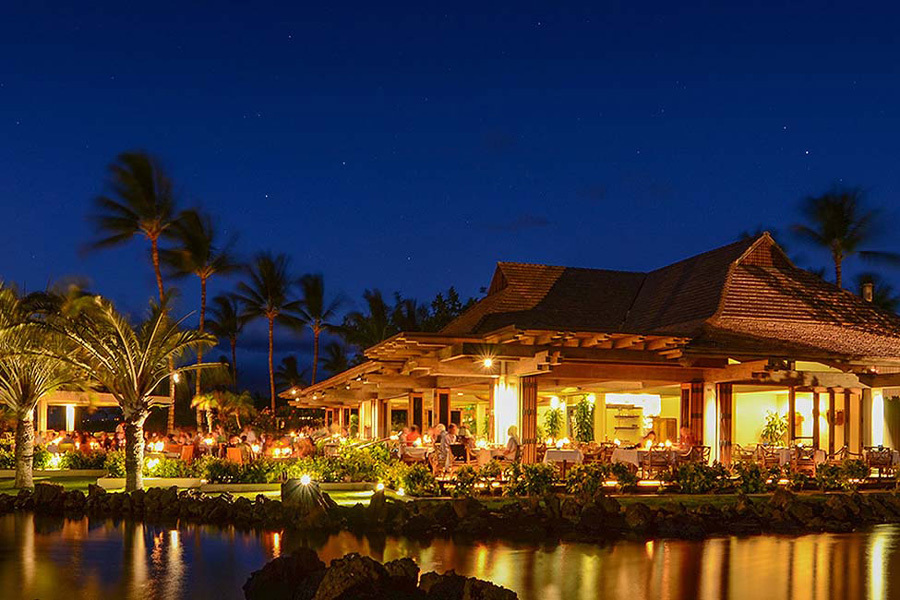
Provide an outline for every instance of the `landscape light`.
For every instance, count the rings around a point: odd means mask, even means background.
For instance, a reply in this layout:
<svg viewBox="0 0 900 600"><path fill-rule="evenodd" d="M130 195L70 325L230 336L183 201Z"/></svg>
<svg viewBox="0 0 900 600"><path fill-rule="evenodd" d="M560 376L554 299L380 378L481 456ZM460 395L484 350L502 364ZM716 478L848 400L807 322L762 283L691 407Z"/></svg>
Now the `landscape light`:
<svg viewBox="0 0 900 600"><path fill-rule="evenodd" d="M385 487L384 483L380 482L376 485L376 490L378 491L382 491L386 488Z"/></svg>
<svg viewBox="0 0 900 600"><path fill-rule="evenodd" d="M306 486L310 485L312 481L310 475L306 474L303 474L300 478L300 483L305 486Z"/></svg>
<svg viewBox="0 0 900 600"><path fill-rule="evenodd" d="M401 487L396 490L396 494L399 496L403 496L405 495L405 491L404 488Z"/></svg>

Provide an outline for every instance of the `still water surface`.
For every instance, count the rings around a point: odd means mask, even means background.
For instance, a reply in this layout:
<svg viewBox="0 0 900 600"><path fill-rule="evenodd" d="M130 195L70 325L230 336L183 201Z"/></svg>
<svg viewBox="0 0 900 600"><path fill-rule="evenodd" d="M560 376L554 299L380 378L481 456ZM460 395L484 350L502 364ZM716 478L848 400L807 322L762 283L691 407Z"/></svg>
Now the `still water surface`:
<svg viewBox="0 0 900 600"><path fill-rule="evenodd" d="M57 600L109 598L143 600L192 598L239 599L246 576L273 557L302 545L315 547L326 562L347 552L359 552L383 561L410 555L425 570L449 570L490 580L516 591L523 600L621 598L631 600L712 598L810 600L871 598L900 600L900 526L882 526L867 532L841 535L771 536L716 538L700 542L668 541L617 544L605 547L584 544L524 545L497 542L469 544L440 540L424 543L401 538L360 538L347 533L312 539L267 532L250 532L202 526L185 526L179 529L106 520L69 520L17 514L0 517L0 597Z"/></svg>

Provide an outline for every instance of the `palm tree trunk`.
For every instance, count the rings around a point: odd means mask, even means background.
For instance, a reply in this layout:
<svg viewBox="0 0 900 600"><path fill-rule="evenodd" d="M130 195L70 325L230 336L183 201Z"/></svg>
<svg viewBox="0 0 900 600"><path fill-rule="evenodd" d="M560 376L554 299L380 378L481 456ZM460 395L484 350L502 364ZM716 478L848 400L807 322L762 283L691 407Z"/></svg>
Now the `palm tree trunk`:
<svg viewBox="0 0 900 600"><path fill-rule="evenodd" d="M198 329L200 333L204 333L207 286L207 278L203 276L200 277L201 291L201 296L199 320L199 325ZM195 397L199 396L201 392L201 369L196 370L195 391ZM202 363L203 352L202 347L198 347L197 352L198 364ZM201 421L201 411L198 406L196 412L198 428ZM210 430L211 432L211 423Z"/></svg>
<svg viewBox="0 0 900 600"><path fill-rule="evenodd" d="M271 408L274 414L275 408L275 394L274 371L274 364L273 360L274 348L274 317L269 317L268 321L269 325L268 330L268 342L269 348L268 359L268 363L270 379L270 390Z"/></svg>
<svg viewBox="0 0 900 600"><path fill-rule="evenodd" d="M125 449L126 493L143 488L143 476L142 471L144 455L144 442L143 425L147 415L140 415L136 417L128 418L125 428Z"/></svg>
<svg viewBox="0 0 900 600"><path fill-rule="evenodd" d="M314 352L312 368L312 372L311 383L314 384L316 383L317 372L317 368L319 360L319 342L320 330L317 325L313 330L314 336Z"/></svg>
<svg viewBox="0 0 900 600"><path fill-rule="evenodd" d="M842 257L838 256L834 256L835 268L835 279L837 287L842 287Z"/></svg>
<svg viewBox="0 0 900 600"><path fill-rule="evenodd" d="M15 488L19 489L24 488L33 488L33 460L34 438L34 427L32 417L29 415L25 417L20 417L17 421L15 437L15 461L16 467Z"/></svg>
<svg viewBox="0 0 900 600"><path fill-rule="evenodd" d="M237 374L236 351L236 337L232 336L230 340L232 364L233 388L236 393L237 390Z"/></svg>
<svg viewBox="0 0 900 600"><path fill-rule="evenodd" d="M161 270L159 254L158 236L150 238L151 244L151 255L159 296L160 302L163 301L165 294L164 285ZM175 389L174 382L170 378L169 391L169 400L170 400L167 418L167 431L171 433L175 429L174 425L175 421ZM170 358L169 363L170 371L174 372L174 363Z"/></svg>

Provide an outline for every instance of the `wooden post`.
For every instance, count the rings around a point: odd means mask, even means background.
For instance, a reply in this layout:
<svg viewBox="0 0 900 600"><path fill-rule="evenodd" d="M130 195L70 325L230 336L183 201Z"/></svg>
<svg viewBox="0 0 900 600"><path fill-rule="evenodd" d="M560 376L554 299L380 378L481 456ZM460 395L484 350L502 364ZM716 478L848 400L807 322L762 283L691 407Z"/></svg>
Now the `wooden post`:
<svg viewBox="0 0 900 600"><path fill-rule="evenodd" d="M851 393L849 389L845 389L844 392L844 412L843 437L843 444L849 452L850 449L851 437Z"/></svg>
<svg viewBox="0 0 900 600"><path fill-rule="evenodd" d="M829 397L829 437L828 450L829 456L834 454L835 450L836 420L836 391L831 387L828 391Z"/></svg>
<svg viewBox="0 0 900 600"><path fill-rule="evenodd" d="M704 382L694 382L682 384L681 411L682 427L688 427L696 445L703 445L704 435L703 417L704 409Z"/></svg>
<svg viewBox="0 0 900 600"><path fill-rule="evenodd" d="M411 392L409 396L408 423L410 426L415 425L418 427L420 434L424 434L424 400L422 392Z"/></svg>
<svg viewBox="0 0 900 600"><path fill-rule="evenodd" d="M733 409L733 385L730 383L721 383L717 385L716 394L719 418L720 460L725 466L730 466L732 455Z"/></svg>
<svg viewBox="0 0 900 600"><path fill-rule="evenodd" d="M522 412L521 420L522 424L521 438L523 446L522 461L527 464L535 463L537 459L537 395L538 388L536 376L523 376L520 381L520 389Z"/></svg>
<svg viewBox="0 0 900 600"><path fill-rule="evenodd" d="M796 437L796 391L794 387L790 387L788 397L788 445L792 446Z"/></svg>
<svg viewBox="0 0 900 600"><path fill-rule="evenodd" d="M437 424L442 424L448 427L450 423L450 389L436 389L434 397L434 407L435 417Z"/></svg>
<svg viewBox="0 0 900 600"><path fill-rule="evenodd" d="M865 397L861 390L860 392L855 394L858 399L859 407L859 423L858 448L857 452L861 454L866 444L865 439L866 424L865 415L866 414Z"/></svg>
<svg viewBox="0 0 900 600"><path fill-rule="evenodd" d="M812 435L813 439L812 444L815 449L820 449L820 425L819 421L820 413L820 408L819 404L820 400L820 395L818 391L813 391L813 401L812 412L813 426Z"/></svg>

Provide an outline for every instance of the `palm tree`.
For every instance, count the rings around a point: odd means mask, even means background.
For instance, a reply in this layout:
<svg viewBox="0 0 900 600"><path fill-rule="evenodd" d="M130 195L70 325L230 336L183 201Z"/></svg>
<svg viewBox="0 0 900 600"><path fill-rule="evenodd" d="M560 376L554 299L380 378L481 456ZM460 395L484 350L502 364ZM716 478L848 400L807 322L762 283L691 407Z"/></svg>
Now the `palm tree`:
<svg viewBox="0 0 900 600"><path fill-rule="evenodd" d="M31 305L29 297L20 298L13 289L3 286L0 290L0 400L16 417L15 446L15 488L33 488L34 409L41 399L64 386L79 386L83 383L82 372L54 356L44 355L45 350L57 355L66 354L65 339L45 329L36 327L28 321L43 302Z"/></svg>
<svg viewBox="0 0 900 600"><path fill-rule="evenodd" d="M163 250L162 255L163 261L171 270L175 277L197 276L200 282L200 296L199 331L204 333L208 282L213 275L225 275L235 272L239 268L232 255L230 242L221 246L217 244L216 229L210 216L201 214L195 210L189 210L181 213L172 230L173 237L177 244L174 248ZM201 372L197 371L195 381L195 396L199 396L201 391ZM169 431L174 430L174 403L169 410ZM197 423L199 428L201 423L200 409L197 409ZM198 352L197 362L202 363L202 347Z"/></svg>
<svg viewBox="0 0 900 600"><path fill-rule="evenodd" d="M395 293L395 304L391 313L391 321L397 331L423 331L429 316L429 311L427 306L421 305L415 299L407 298L403 298L399 293Z"/></svg>
<svg viewBox="0 0 900 600"><path fill-rule="evenodd" d="M241 418L251 419L256 413L256 411L251 394L247 391L238 394L226 391L221 395L219 402L219 410L223 415L234 417L238 430L242 428Z"/></svg>
<svg viewBox="0 0 900 600"><path fill-rule="evenodd" d="M109 168L110 174L108 185L112 195L101 195L95 201L97 213L92 217L101 237L92 244L93 249L114 247L128 242L137 236L142 236L150 242L152 263L157 284L160 304L164 301L165 291L161 270L160 239L169 233L176 220L176 201L172 182L156 159L145 152L123 152ZM174 430L175 398L174 384L169 387L170 406L168 418L170 431ZM174 363L169 367L174 373Z"/></svg>
<svg viewBox="0 0 900 600"><path fill-rule="evenodd" d="M90 245L96 249L114 247L128 242L137 236L142 236L151 243L151 257L161 302L165 294L160 264L160 240L168 231L175 221L176 205L172 183L156 159L142 152L126 152L119 155L116 161L109 167L110 175L109 181L110 195L101 195L95 199L96 211L92 218L101 237Z"/></svg>
<svg viewBox="0 0 900 600"><path fill-rule="evenodd" d="M380 290L366 290L363 296L366 303L367 312L355 311L346 314L340 332L348 344L357 347L357 361L361 352L397 333L397 329L392 319L392 308L385 302Z"/></svg>
<svg viewBox="0 0 900 600"><path fill-rule="evenodd" d="M297 356L290 355L282 359L275 372L276 385L280 388L286 388L305 387L309 384L306 377L307 369L299 370Z"/></svg>
<svg viewBox="0 0 900 600"><path fill-rule="evenodd" d="M268 366L269 370L271 407L274 413L276 396L275 389L274 360L274 326L276 322L298 329L304 324L299 312L302 302L291 298L296 281L289 273L289 258L283 254L275 256L269 253L260 253L249 267L248 281L239 283L237 297L243 307L242 318L248 319L265 318L268 326Z"/></svg>
<svg viewBox="0 0 900 600"><path fill-rule="evenodd" d="M323 369L331 376L341 373L349 368L350 361L345 348L340 342L332 341L325 346L324 350Z"/></svg>
<svg viewBox="0 0 900 600"><path fill-rule="evenodd" d="M876 236L877 226L880 213L875 210L868 210L864 205L864 192L858 188L848 188L836 187L821 196L806 198L802 210L807 224L796 224L793 229L799 237L829 251L834 263L836 285L842 288L842 268L844 260L856 254L866 260L900 263L900 254L861 249L873 241Z"/></svg>
<svg viewBox="0 0 900 600"><path fill-rule="evenodd" d="M313 357L311 383L317 383L317 371L319 360L319 346L320 336L323 331L332 331L334 326L331 322L343 302L339 296L326 302L323 277L319 274L309 274L301 277L300 284L302 295L302 303L300 312L308 327L313 331Z"/></svg>
<svg viewBox="0 0 900 600"><path fill-rule="evenodd" d="M212 318L207 322L209 331L221 339L227 339L230 345L231 355L231 372L233 389L237 389L237 371L236 352L237 338L243 330L245 322L240 313L240 307L234 296L229 294L223 294L213 298L212 303L209 309Z"/></svg>
<svg viewBox="0 0 900 600"><path fill-rule="evenodd" d="M184 354L201 346L213 347L217 341L213 336L194 330L181 330L184 318L174 321L168 317L168 298L157 304L152 302L149 317L135 328L106 300L98 296L92 304L73 314L47 316L43 324L48 330L66 339L77 350L63 354L47 353L84 371L88 378L111 394L122 408L126 426L126 492L143 488L142 470L144 447L143 425L151 410L158 403L152 395L156 389L180 371L173 371L171 365ZM181 370L196 370L210 365L198 364Z"/></svg>

